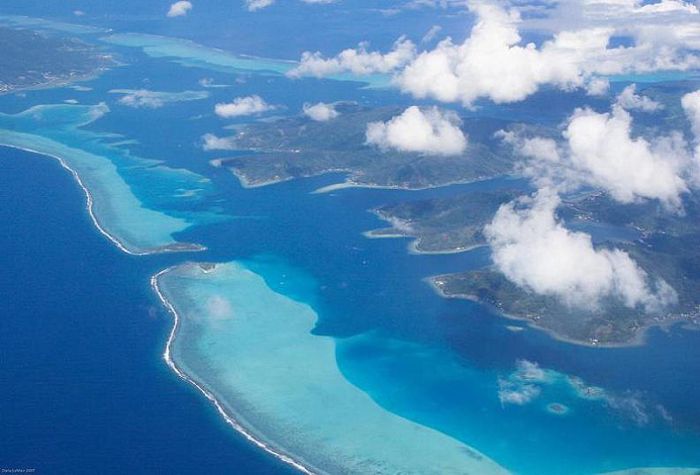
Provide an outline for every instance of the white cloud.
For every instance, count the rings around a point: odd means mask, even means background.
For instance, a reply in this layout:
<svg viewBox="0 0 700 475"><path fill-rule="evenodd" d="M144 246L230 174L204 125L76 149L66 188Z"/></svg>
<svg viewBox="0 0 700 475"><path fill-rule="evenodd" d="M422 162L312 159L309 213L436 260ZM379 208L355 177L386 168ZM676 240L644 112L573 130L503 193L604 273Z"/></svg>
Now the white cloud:
<svg viewBox="0 0 700 475"><path fill-rule="evenodd" d="M266 8L274 4L276 0L245 0L245 5L248 11L252 12ZM300 0L304 3L309 4L329 4L338 2L335 0Z"/></svg>
<svg viewBox="0 0 700 475"><path fill-rule="evenodd" d="M397 76L396 82L401 89L418 97L430 97L447 102L461 102L467 106L483 96L497 102L512 102L522 100L536 91L543 84L553 84L563 87L583 86L583 78L579 64L584 56L591 55L593 51L605 49L610 32L601 29L584 32L565 32L538 48L533 44L522 45L517 26L520 16L514 11L507 11L495 5L483 3L472 3L469 8L477 15L477 21L465 43L456 44L449 38L439 43L435 49L422 53Z"/></svg>
<svg viewBox="0 0 700 475"><path fill-rule="evenodd" d="M526 360L518 360L516 363L516 370L506 378L500 377L498 381L499 387L498 395L501 404L507 404L524 405L529 403L540 396L542 386L553 382L553 372L542 368L537 363Z"/></svg>
<svg viewBox="0 0 700 475"><path fill-rule="evenodd" d="M700 90L684 95L681 100L681 104L691 124L692 130L695 136L696 141L700 141Z"/></svg>
<svg viewBox="0 0 700 475"><path fill-rule="evenodd" d="M361 43L356 49L347 49L332 58L324 58L320 52L304 52L297 67L288 72L288 76L293 77L311 76L320 77L346 72L350 72L357 75L366 75L376 73L389 73L406 64L415 56L415 45L405 37L401 37L395 42L391 51L385 54L367 50L368 43Z"/></svg>
<svg viewBox="0 0 700 475"><path fill-rule="evenodd" d="M161 108L165 103L158 93L147 90L133 90L135 91L130 91L121 97L118 102L123 105L135 108Z"/></svg>
<svg viewBox="0 0 700 475"><path fill-rule="evenodd" d="M517 285L541 295L552 296L569 305L584 308L595 308L603 299L612 298L631 308L639 308L649 312L656 312L676 300L676 292L662 280L651 283L647 273L642 269L623 251L612 249L595 249L588 234L567 230L556 217L555 211L559 204L559 197L552 190L542 189L533 198L527 197L501 206L492 221L484 230L491 247L493 263L506 277Z"/></svg>
<svg viewBox="0 0 700 475"><path fill-rule="evenodd" d="M693 180L696 187L700 186L700 90L687 94L682 97L681 103L686 115L689 119L694 136L694 141L695 147L694 151L693 174Z"/></svg>
<svg viewBox="0 0 700 475"><path fill-rule="evenodd" d="M122 95L118 102L122 105L134 108L151 108L153 109L162 107L168 103L199 100L209 97L209 93L205 91L162 92L143 89L138 90L126 89L111 89L109 93Z"/></svg>
<svg viewBox="0 0 700 475"><path fill-rule="evenodd" d="M378 146L383 149L394 149L405 152L417 152L432 155L459 155L466 149L467 140L459 127L461 121L453 111L441 111L435 107L423 110L415 106L411 106L400 115L394 117L386 122L373 122L368 124L366 134L367 143Z"/></svg>
<svg viewBox="0 0 700 475"><path fill-rule="evenodd" d="M657 111L662 108L662 105L646 96L643 96L636 94L636 84L631 84L624 89L617 97L617 103L623 108L627 110L639 110L649 112Z"/></svg>
<svg viewBox="0 0 700 475"><path fill-rule="evenodd" d="M669 209L682 209L681 196L688 191L687 178L691 162L686 143L680 133L674 132L666 136L657 136L649 139L632 136L632 117L619 105L614 105L611 113L598 113L590 109L579 109L570 117L563 135L563 143L557 144L553 139L537 137L533 138L523 138L511 133L500 133L502 137L527 159L520 167L523 174L533 179L538 186L555 187L562 190L575 188L583 184L604 189L616 200L623 203L637 202L646 199L657 199Z"/></svg>
<svg viewBox="0 0 700 475"><path fill-rule="evenodd" d="M634 43L634 47L618 48L617 53L624 68L643 72L658 69L686 69L699 67L697 52L700 48L700 12L697 6L690 2L678 0L663 0L652 3L641 0L559 0L548 8L542 10L539 15L531 15L522 25L530 30L555 32L564 29L603 27L614 29L615 35L630 38Z"/></svg>
<svg viewBox="0 0 700 475"><path fill-rule="evenodd" d="M250 11L255 11L266 8L274 4L276 0L245 0L246 8Z"/></svg>
<svg viewBox="0 0 700 475"><path fill-rule="evenodd" d="M182 0L172 3L167 13L167 17L173 17L186 16L189 11L193 8L193 4L189 1L185 0Z"/></svg>
<svg viewBox="0 0 700 475"><path fill-rule="evenodd" d="M421 0L406 5L446 7L465 3L477 19L468 38L459 44L448 37L432 49L419 53L415 44L402 36L388 53L369 51L366 42L326 59L320 52L303 52L299 66L288 73L291 77L310 76L321 77L344 72L362 75L377 73L394 74L394 85L418 98L431 98L446 102L460 102L468 107L481 98L499 103L520 102L546 85L566 90L584 87L590 95L604 95L608 90L607 76L700 68L700 57L696 54L700 47L700 13L694 4L678 0L664 0L652 4L637 0L560 0L544 6L518 4L518 8L506 9L505 4L478 0L455 2ZM520 27L529 31L550 32L551 38L538 45L521 41ZM611 47L611 40L617 37L629 38L632 44ZM430 41L439 30L434 26L422 42ZM520 11L529 13L523 21Z"/></svg>
<svg viewBox="0 0 700 475"><path fill-rule="evenodd" d="M337 117L338 117L339 113L335 109L333 105L321 102L313 105L309 104L304 104L303 109L304 114L310 118L315 121L328 121Z"/></svg>
<svg viewBox="0 0 700 475"><path fill-rule="evenodd" d="M593 77L588 82L586 86L586 91L588 95L593 96L603 96L607 94L610 88L610 83L607 78Z"/></svg>
<svg viewBox="0 0 700 475"><path fill-rule="evenodd" d="M508 380L509 379L499 378L498 383L499 388L498 395L501 404L525 405L531 402L540 396L541 392L541 388L532 384L524 384Z"/></svg>
<svg viewBox="0 0 700 475"><path fill-rule="evenodd" d="M652 142L644 138L632 136L632 118L622 107L614 106L611 113L598 113L588 109L579 110L574 113L564 134L568 145L568 156L575 168L586 175L586 181L595 186L599 186L609 191L614 198L623 203L628 203L644 199L657 199L671 207L679 207L681 203L681 194L687 192L688 188L682 175L687 164L687 155L685 151L685 143L679 134L654 138Z"/></svg>
<svg viewBox="0 0 700 475"><path fill-rule="evenodd" d="M426 33L421 40L421 43L428 43L432 41L439 33L442 29L442 27L438 25L433 25Z"/></svg>
<svg viewBox="0 0 700 475"><path fill-rule="evenodd" d="M215 112L219 117L226 118L258 114L274 109L274 107L265 102L260 96L252 95L253 96L240 97L236 98L230 103L218 103L215 107Z"/></svg>
<svg viewBox="0 0 700 475"><path fill-rule="evenodd" d="M660 70L683 70L700 65L698 58L682 52L674 41L659 42L657 37L660 33L653 30L640 31L635 46L609 48L610 39L617 33L614 25L598 24L590 27L584 20L573 30L555 32L552 38L538 46L533 43L523 44L519 30L520 16L516 10L506 10L495 4L473 1L468 6L478 19L468 38L462 44L456 44L449 38L441 42L432 50L421 53L397 75L395 82L402 90L420 98L429 97L446 102L460 102L468 106L480 98L486 98L498 103L522 101L546 84L565 89L584 87L595 77L632 72L646 72Z"/></svg>
<svg viewBox="0 0 700 475"><path fill-rule="evenodd" d="M208 133L202 136L202 146L203 150L207 151L220 150L233 150L237 149L234 137L219 137L210 133Z"/></svg>

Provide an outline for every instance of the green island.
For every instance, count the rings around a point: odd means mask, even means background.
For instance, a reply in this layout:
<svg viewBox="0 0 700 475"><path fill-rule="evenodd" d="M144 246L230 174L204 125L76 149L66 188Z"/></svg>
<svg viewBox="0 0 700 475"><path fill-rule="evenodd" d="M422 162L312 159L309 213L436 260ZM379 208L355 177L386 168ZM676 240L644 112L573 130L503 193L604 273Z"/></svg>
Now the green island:
<svg viewBox="0 0 700 475"><path fill-rule="evenodd" d="M478 192L457 195L452 197L396 203L375 208L372 212L392 226L369 231L365 235L372 238L414 237L409 250L418 253L453 253L467 251L487 244L483 232L483 227L490 221L500 205L516 198L520 194L512 190L503 190L490 192Z"/></svg>
<svg viewBox="0 0 700 475"><path fill-rule="evenodd" d="M505 121L494 119L465 119L461 128L469 138L467 150L460 156L433 156L379 149L366 144L365 132L368 123L388 120L403 111L398 107L368 108L349 103L336 104L339 117L326 122L317 122L303 116L254 123L238 129L233 141L237 149L249 152L239 156L214 160L212 164L230 169L246 187L262 186L298 178L316 176L328 173L344 173L348 181L337 186L357 186L420 189L482 180L510 173L514 159L511 154L496 153L489 142L493 142L493 133L505 126Z"/></svg>
<svg viewBox="0 0 700 475"><path fill-rule="evenodd" d="M639 309L626 307L618 301L610 299L602 302L598 309L582 309L569 306L554 297L539 295L514 284L494 268L430 277L429 281L440 294L446 297L469 299L485 305L505 316L526 321L533 326L547 331L557 338L580 344L599 346L618 346L642 343L646 329L655 326L664 327L672 324L681 323L693 328L700 328L700 249L696 246L700 239L700 198L692 194L685 197L683 214L675 214L665 211L655 202L623 205L615 202L602 192L590 192L566 199L557 214L571 227L591 231L594 236L596 227L606 226L621 231L600 237L595 244L600 247L615 247L625 251L649 274L663 279L678 293L678 303L660 313L645 313ZM421 241L424 236L433 237L442 229L452 229L452 236L463 237L450 242L455 249L479 242L472 237L480 235L478 231L472 232L476 221L466 210L462 215L454 210L464 208L468 195L440 201L432 209L426 204L399 207L400 218L421 223L411 228L418 231L412 235ZM474 196L474 207L479 209L479 203L490 202L484 196ZM498 203L503 197L493 192L490 203ZM482 226L489 220L480 219Z"/></svg>
<svg viewBox="0 0 700 475"><path fill-rule="evenodd" d="M26 89L55 86L92 77L113 64L111 56L84 42L72 37L59 36L27 30L17 29L0 26L0 43L3 47L3 53L0 57L0 94L13 92Z"/></svg>

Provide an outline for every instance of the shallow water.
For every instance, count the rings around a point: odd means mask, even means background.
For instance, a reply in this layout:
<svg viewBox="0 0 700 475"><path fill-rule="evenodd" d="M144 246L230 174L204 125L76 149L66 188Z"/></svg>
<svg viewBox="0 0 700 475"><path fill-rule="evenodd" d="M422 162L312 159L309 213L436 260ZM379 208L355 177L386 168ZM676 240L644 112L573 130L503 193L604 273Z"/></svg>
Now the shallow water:
<svg viewBox="0 0 700 475"><path fill-rule="evenodd" d="M252 75L249 63L243 75L211 65L212 50L186 51L200 62L183 65L127 47L118 50L131 64L87 83L89 92L68 88L1 97L3 137L18 139L18 132L35 134L31 142L76 163L95 197L116 205L96 207L99 222L139 250L179 241L204 244L209 250L197 254L147 257L147 264L125 261L141 270L134 282L122 277L109 284L123 292L106 319L132 313L131 295L148 296L148 274L185 261L244 262L219 267L229 274L183 277L172 297L185 316L175 356L181 366L229 404L231 410L262 438L318 465L333 463L356 468L373 453L372 467L420 465L433 453L448 469L463 457L465 445L519 474L593 473L643 466L700 466L700 406L697 402L700 335L678 329L651 332L648 346L609 350L575 347L528 328L514 333L507 326L519 324L495 316L473 303L441 299L421 280L431 275L480 267L490 263L486 248L455 255L409 255L406 240L367 240L361 233L384 225L366 210L385 203L512 185L507 179L421 191L349 189L327 194L310 194L316 188L343 180L335 175L251 190L242 189L230 173L210 167L207 161L221 155L200 150L200 136L207 132L227 133L224 127L244 121L222 121L211 114L213 103L256 92L280 107L279 113L296 114L303 102L344 98L369 104L406 103L408 99L390 91L364 89L357 83L341 81L290 81L279 75ZM111 89L141 89L146 78L149 89L172 92L196 90L202 77L232 88L210 89L210 97L189 103L171 103L156 111L121 107ZM503 403L499 395L522 359L532 362L554 375L554 383L536 383L539 394L523 405ZM584 96L553 95L550 90L531 103L502 110L485 108L473 113L524 121L536 116L541 102L548 102L546 122L558 123ZM143 343L151 365L168 375L159 357L164 341L165 311L153 307L160 326ZM143 451L172 453L167 443L158 443L158 434L172 430L152 420L142 424L150 432ZM573 375L604 390L608 399L584 398L564 382ZM193 453L210 456L227 449L231 436L214 445L209 437L191 441ZM82 262L85 267L105 249L105 241L94 237L81 244L89 249ZM136 389L106 381L100 390L137 399ZM85 105L40 107L38 115L12 116L36 104L57 104L73 98ZM183 424L191 428L224 426L212 409L207 423L194 419ZM421 458L400 457L403 443L414 443L420 437ZM73 260L48 246L54 273ZM109 301L109 286L91 295L90 284L77 280L97 303ZM378 423L407 438L394 440L367 429ZM85 216L75 202L61 202L62 216ZM105 100L111 111L95 120L88 112ZM49 241L37 226L32 254ZM186 419L195 411L187 405L168 414ZM211 465L218 471L235 468L235 459ZM86 327L83 340L90 342L102 328ZM69 447L75 439L70 430L56 436ZM569 412L552 414L551 403L564 404ZM196 393L161 375L190 397ZM6 151L18 165L26 154ZM171 389L150 386L151 397ZM119 330L113 330L113 345L122 345ZM94 285L108 281L104 267ZM38 200L26 203L27 212L41 205ZM34 398L35 410L50 393ZM75 393L65 404L83 403ZM36 391L44 377L28 385ZM328 385L328 393L308 391ZM194 400L204 408L206 402L196 394ZM519 381L511 389L523 391Z"/></svg>

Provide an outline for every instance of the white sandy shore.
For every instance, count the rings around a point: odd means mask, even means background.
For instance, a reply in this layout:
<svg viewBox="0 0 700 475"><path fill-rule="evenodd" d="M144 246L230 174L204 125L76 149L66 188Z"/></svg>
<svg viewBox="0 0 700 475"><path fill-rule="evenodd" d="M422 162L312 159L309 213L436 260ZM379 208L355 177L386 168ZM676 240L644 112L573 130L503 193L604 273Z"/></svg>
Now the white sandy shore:
<svg viewBox="0 0 700 475"><path fill-rule="evenodd" d="M177 366L171 355L171 347L177 335L180 323L180 318L174 307L162 292L159 286L159 278L171 271L178 266L175 266L165 269L152 276L150 281L151 287L167 310L173 316L173 325L168 337L163 355L167 365L171 368L176 375L199 390L215 407L226 423L256 446L271 455L301 472L310 475L321 472L316 472L299 462L255 437L247 430L230 414L226 411L224 407L212 393L187 375L184 371ZM201 269L206 273L210 272L214 269Z"/></svg>
<svg viewBox="0 0 700 475"><path fill-rule="evenodd" d="M363 236L369 239L411 239L411 242L407 245L407 249L410 254L421 255L446 255L459 254L483 247L485 245L477 245L450 249L430 251L419 249L421 243L421 239L413 235L405 234L398 232L392 234L388 233L378 233L382 230L370 230L362 233Z"/></svg>
<svg viewBox="0 0 700 475"><path fill-rule="evenodd" d="M62 157L44 152L14 145L2 144L0 142L0 146L8 148L16 149L52 158L58 161L62 167L70 173L83 191L86 197L86 208L91 219L94 225L100 233L114 244L117 248L126 253L132 255L144 255L151 254L151 252L137 251L131 250L114 236L109 233L100 223L95 214L93 208L94 201L90 192L81 179L78 173L68 165Z"/></svg>
<svg viewBox="0 0 700 475"><path fill-rule="evenodd" d="M190 262L172 267L153 276L151 282L154 292L173 316L174 322L163 355L168 366L183 380L191 384L210 401L228 424L256 446L303 473L470 473L505 475L508 471L475 449L438 431L416 423L383 409L368 395L348 382L339 371L335 362L335 343L327 337L317 337L310 333L317 315L306 305L290 300L268 288L262 277L234 263L200 264ZM179 361L180 336L190 321L216 325L214 333L204 337L213 347L232 352L218 360L202 354L207 360L206 365L225 379L224 395L196 375L184 361ZM225 293L228 303L236 306L235 317L208 319L207 298ZM211 274L212 282L220 282L223 287L207 285L199 288L195 281L205 274ZM195 297L193 310L180 308L180 295L186 302ZM256 422L237 412L237 407L251 409ZM278 322L277 312L292 312L284 322ZM311 357L318 365L305 367ZM234 401L229 401L225 391L231 391ZM267 336L260 341L260 331Z"/></svg>
<svg viewBox="0 0 700 475"><path fill-rule="evenodd" d="M86 208L91 220L98 231L111 242L120 250L125 253L130 255L139 256L170 252L199 251L205 250L205 247L197 245L197 249L168 249L166 246L161 249L148 250L140 251L131 249L116 237L108 232L99 221L94 211L94 201L92 195L78 173L72 168L67 163L62 157L42 151L10 144L0 143L0 147L15 149L47 157L57 160L61 166L71 174L86 196Z"/></svg>
<svg viewBox="0 0 700 475"><path fill-rule="evenodd" d="M423 239L416 234L419 234L410 229L410 223L404 232L400 229L395 221L402 221L396 218L386 215L377 209L374 209L370 211L379 219L389 224L387 228L375 229L363 232L363 236L369 239L396 239L401 238L412 239L407 248L409 253L419 255L445 255L456 254L470 251L485 246L485 244L480 244L456 248L430 251L419 249ZM384 233L381 231L393 231Z"/></svg>
<svg viewBox="0 0 700 475"><path fill-rule="evenodd" d="M497 315L513 321L525 323L529 328L543 332L555 340L575 345L596 348L625 348L642 346L646 344L647 334L648 330L653 327L665 328L682 322L678 321L670 322L666 324L651 324L641 328L633 339L625 343L614 343L586 342L565 337L548 328L539 325L531 319L521 317L507 313L502 310L484 303L476 295L460 294L446 294L436 281L442 276L437 276L432 276L422 279L441 297L451 299L456 299L467 300L489 308Z"/></svg>
<svg viewBox="0 0 700 475"><path fill-rule="evenodd" d="M481 178L476 178L472 180L455 181L443 183L438 185L417 187L411 187L396 185L382 185L356 182L351 178L347 179L346 181L321 187L313 191L314 194L323 194L346 189L359 188L390 190L415 191L422 191L437 188L443 188L448 186L461 185L466 185L488 180L494 177L485 177Z"/></svg>

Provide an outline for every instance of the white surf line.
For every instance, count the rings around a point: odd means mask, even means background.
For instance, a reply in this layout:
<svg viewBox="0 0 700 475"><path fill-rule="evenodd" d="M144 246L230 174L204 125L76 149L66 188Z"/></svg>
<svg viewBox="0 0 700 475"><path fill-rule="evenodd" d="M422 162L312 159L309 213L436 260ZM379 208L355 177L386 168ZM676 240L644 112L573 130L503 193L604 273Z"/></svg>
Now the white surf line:
<svg viewBox="0 0 700 475"><path fill-rule="evenodd" d="M19 146L0 143L0 147L6 147L52 158L58 161L62 167L70 173L83 191L86 197L86 207L89 215L94 225L100 233L115 245L118 249L127 254L137 256L151 255L168 251L136 251L128 249L125 245L114 236L109 233L99 222L93 210L94 200L89 190L83 182L79 174L72 168L68 165L62 157L41 151Z"/></svg>
<svg viewBox="0 0 700 475"><path fill-rule="evenodd" d="M312 470L301 463L275 449L262 441L256 438L228 413L224 407L212 393L190 377L181 369L177 365L172 358L171 353L171 347L176 336L180 323L180 317L174 307L161 291L158 280L163 275L182 265L182 264L167 268L152 276L150 282L152 288L162 303L173 317L174 323L167 340L163 356L166 363L176 375L199 390L215 407L224 420L235 430L256 446L283 462L291 466L301 472L308 475L317 475Z"/></svg>

